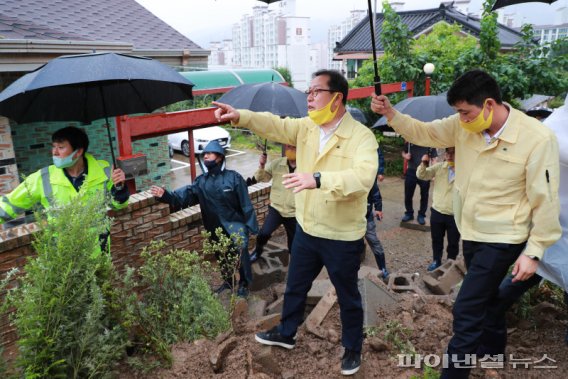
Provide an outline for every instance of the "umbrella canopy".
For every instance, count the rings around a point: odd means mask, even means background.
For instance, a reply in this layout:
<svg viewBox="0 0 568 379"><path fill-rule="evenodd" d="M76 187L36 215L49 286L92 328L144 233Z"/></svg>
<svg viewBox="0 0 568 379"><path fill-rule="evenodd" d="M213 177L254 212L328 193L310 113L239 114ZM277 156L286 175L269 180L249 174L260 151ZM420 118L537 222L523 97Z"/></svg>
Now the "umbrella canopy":
<svg viewBox="0 0 568 379"><path fill-rule="evenodd" d="M292 117L299 118L307 115L307 95L303 92L296 89L272 82L264 82L266 83L244 84L236 87L223 95L218 101L224 103L228 104L236 108L245 109L262 112L269 112L282 117Z"/></svg>
<svg viewBox="0 0 568 379"><path fill-rule="evenodd" d="M41 121L77 121L88 123L101 118L136 113L149 113L162 106L183 100L192 98L192 83L168 66L152 59L113 53L96 53L83 55L63 56L55 59L17 80L0 94L0 114L21 123Z"/></svg>
<svg viewBox="0 0 568 379"><path fill-rule="evenodd" d="M105 117L108 126L108 117L137 113L149 113L160 107L182 100L191 99L193 84L170 67L157 61L148 58L112 53L94 53L80 55L64 56L54 59L32 72L23 76L0 93L0 114L21 123L44 121L77 121L88 123ZM111 152L114 163L114 155L111 141ZM107 128L109 139L110 143L110 132Z"/></svg>
<svg viewBox="0 0 568 379"><path fill-rule="evenodd" d="M500 8L507 6L512 5L523 3L534 2L541 2L551 4L555 2L557 0L497 0L493 6L492 9L493 11Z"/></svg>
<svg viewBox="0 0 568 379"><path fill-rule="evenodd" d="M418 96L407 98L393 106L400 112L408 115L421 121L427 122L447 117L457 112L447 103L445 96ZM386 117L383 116L374 124L372 128L381 127L387 125Z"/></svg>
<svg viewBox="0 0 568 379"><path fill-rule="evenodd" d="M347 106L346 109L351 115L354 119L363 124L366 125L368 121L366 116L361 109L360 109L356 107Z"/></svg>

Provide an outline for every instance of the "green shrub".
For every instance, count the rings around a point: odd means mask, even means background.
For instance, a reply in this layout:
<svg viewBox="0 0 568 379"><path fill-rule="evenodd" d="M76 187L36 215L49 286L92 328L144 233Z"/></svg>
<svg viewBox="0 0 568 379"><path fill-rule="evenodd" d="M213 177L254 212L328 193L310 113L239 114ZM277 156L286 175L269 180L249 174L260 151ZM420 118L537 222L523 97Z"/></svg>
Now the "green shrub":
<svg viewBox="0 0 568 379"><path fill-rule="evenodd" d="M212 292L206 279L211 269L209 262L204 261L198 253L181 250L172 250L165 252L163 243L152 243L141 253L144 263L139 270L129 269L124 279L124 288L132 294L123 301L130 317L125 322L133 330L138 348L142 348L142 353L153 353L171 363L169 345L182 341L191 341L204 337L214 337L230 327L229 316ZM139 298L133 294L133 288L141 288L142 292ZM134 276L139 278L138 283L133 280Z"/></svg>
<svg viewBox="0 0 568 379"><path fill-rule="evenodd" d="M29 261L24 268L26 274L20 278L19 288L14 292L13 303L16 309L13 320L20 338L18 342L19 352L17 364L26 378L52 378L103 377L111 372L116 361L122 356L126 342L126 334L109 311L106 288L113 288L109 282L114 274L110 258L106 253L93 254L99 250L99 236L109 229L110 221L106 215L105 199L102 194L98 196L81 194L67 204L58 204L48 210L45 215L36 215L42 230L36 234L33 244L38 257Z"/></svg>

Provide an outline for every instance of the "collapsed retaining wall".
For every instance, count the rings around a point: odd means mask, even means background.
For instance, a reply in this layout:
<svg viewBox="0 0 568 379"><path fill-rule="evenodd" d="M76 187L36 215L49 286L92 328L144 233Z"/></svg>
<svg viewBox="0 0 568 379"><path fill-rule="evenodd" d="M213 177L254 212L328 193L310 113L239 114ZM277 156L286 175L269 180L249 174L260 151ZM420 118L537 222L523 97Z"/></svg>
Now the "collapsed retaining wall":
<svg viewBox="0 0 568 379"><path fill-rule="evenodd" d="M128 208L118 211L109 211L109 215L114 219L111 230L111 252L113 260L119 271L123 270L125 266L138 267L142 264L139 252L153 240L162 240L171 248L201 251L202 244L202 232L201 212L199 206L194 206L171 214L169 205L157 202L148 191L131 195ZM31 223L0 231L0 280L4 278L7 272L13 268L23 269L27 259L35 254L32 247L33 234L38 230L36 225ZM268 209L270 189L270 184L264 183L259 183L249 187L249 196L256 211L259 225L262 225ZM14 354L17 336L13 327L5 316L0 321L0 345L4 346L8 354Z"/></svg>

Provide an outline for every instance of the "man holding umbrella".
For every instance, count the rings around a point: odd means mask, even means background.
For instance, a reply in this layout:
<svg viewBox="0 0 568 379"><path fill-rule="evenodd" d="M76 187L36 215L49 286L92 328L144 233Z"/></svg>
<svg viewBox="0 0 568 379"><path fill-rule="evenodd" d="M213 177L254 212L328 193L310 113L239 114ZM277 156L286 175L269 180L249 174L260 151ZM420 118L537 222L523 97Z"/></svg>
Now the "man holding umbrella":
<svg viewBox="0 0 568 379"><path fill-rule="evenodd" d="M94 158L88 151L89 141L87 134L81 129L74 127L66 127L56 131L52 136L52 151L53 165L45 167L29 176L15 189L7 195L0 198L0 224L13 219L19 214L31 209L38 204L45 208L55 205L69 202L73 198L77 196L80 189L88 195L101 190L111 194L111 206L115 209L125 208L128 204L129 194L128 189L124 186L125 174L121 169L111 169L108 162ZM107 249L108 235L101 239L101 250Z"/></svg>
<svg viewBox="0 0 568 379"><path fill-rule="evenodd" d="M453 308L453 336L448 345L447 352L449 361L442 373L442 378L467 378L481 343L485 323L499 306L498 287L512 265L513 282L529 280L534 274L546 248L553 244L561 235L559 220L559 152L557 140L553 133L538 121L502 102L499 86L493 77L481 70L473 70L465 73L453 83L447 95L448 103L456 109L457 115L431 122L421 122L394 110L387 97L373 95L371 106L372 110L387 117L389 124L406 139L412 142L437 147L455 147L454 216L463 240L463 251L467 272Z"/></svg>
<svg viewBox="0 0 568 379"><path fill-rule="evenodd" d="M282 119L276 115L234 109L231 105L214 102L219 108L215 113L217 120L248 128L262 137L282 143L296 146L297 170L284 176L284 185L296 194L296 216L298 224L294 240L280 325L255 337L259 343L293 349L297 329L302 322L307 294L318 274L324 266L336 290L339 304L342 327L342 343L345 349L341 364L342 375L354 375L360 368L363 337L363 312L361 298L357 285L360 256L364 250L363 237L366 231L367 196L376 178L378 165L377 158L378 145L374 136L365 126L354 120L345 108L348 92L348 82L337 70L321 70L316 72L307 91L308 117L297 119Z"/></svg>

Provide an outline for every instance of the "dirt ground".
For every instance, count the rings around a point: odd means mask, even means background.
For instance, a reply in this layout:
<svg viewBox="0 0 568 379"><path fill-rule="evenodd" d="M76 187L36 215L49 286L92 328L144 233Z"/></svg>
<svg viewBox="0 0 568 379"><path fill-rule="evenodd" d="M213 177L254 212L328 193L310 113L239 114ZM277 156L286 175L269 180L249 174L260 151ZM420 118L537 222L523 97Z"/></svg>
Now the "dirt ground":
<svg viewBox="0 0 568 379"><path fill-rule="evenodd" d="M328 331L326 340L310 334L303 326L299 331L296 346L293 350L265 347L255 342L254 337L255 330L244 322L237 322L232 333L220 337L215 341L200 340L193 343L179 344L173 347L174 364L170 369L160 369L145 375L132 372L120 374L125 378L284 378L288 379L321 378L339 378L341 355L339 311L336 304L323 323L324 329ZM509 343L504 368L491 370L478 368L472 371L472 378L568 378L568 348L564 341L567 324L566 310L545 304L540 304L535 312L535 320L520 320L511 318L509 325ZM380 186L383 198L384 220L378 226L378 232L386 252L387 267L392 272L425 274L427 265L432 261L429 232L402 228L398 225L403 214L403 181L399 178L389 177ZM378 309L380 324L384 326L390 321L398 322L410 331L409 340L417 354L441 356L451 335L452 325L451 304L434 299L424 300L413 294L403 294L395 309L388 312ZM397 355L402 352L396 343L386 342L384 336L380 333L374 337L369 336L364 343L362 368L355 378L409 378L415 375L422 378L425 368L401 367ZM210 359L214 352L227 347L228 352L221 366L214 372ZM375 267L374 259L371 252L367 251L364 264ZM250 294L259 297L274 296L272 289ZM285 235L281 232L274 237L277 242L285 244ZM536 368L536 366L557 366L554 368ZM525 369L523 362L529 362L530 369ZM430 362L435 364L435 356L430 356ZM416 192L415 205L419 196Z"/></svg>

